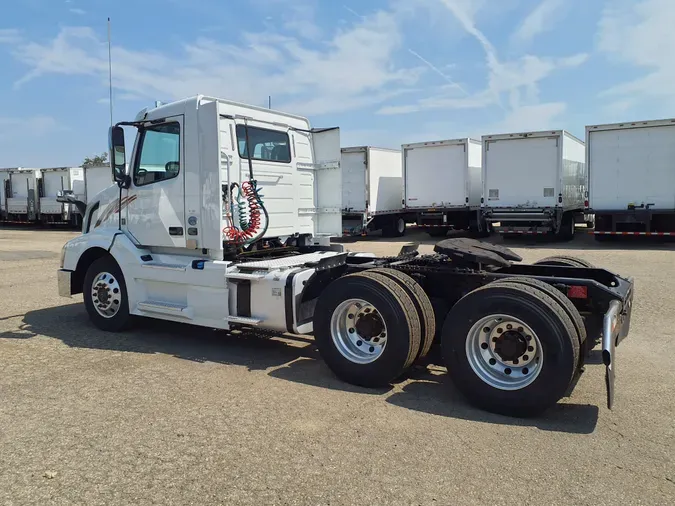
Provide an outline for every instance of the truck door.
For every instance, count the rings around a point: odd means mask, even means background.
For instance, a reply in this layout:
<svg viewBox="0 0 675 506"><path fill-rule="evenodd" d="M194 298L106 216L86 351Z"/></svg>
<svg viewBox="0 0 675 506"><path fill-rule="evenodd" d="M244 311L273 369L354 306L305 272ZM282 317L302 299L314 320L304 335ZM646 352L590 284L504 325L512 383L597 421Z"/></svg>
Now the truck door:
<svg viewBox="0 0 675 506"><path fill-rule="evenodd" d="M121 202L121 209L126 208L126 226L128 231L141 245L151 247L186 247L185 212L185 169L183 115L167 118L140 131L139 138L132 162L131 177L131 184Z"/></svg>

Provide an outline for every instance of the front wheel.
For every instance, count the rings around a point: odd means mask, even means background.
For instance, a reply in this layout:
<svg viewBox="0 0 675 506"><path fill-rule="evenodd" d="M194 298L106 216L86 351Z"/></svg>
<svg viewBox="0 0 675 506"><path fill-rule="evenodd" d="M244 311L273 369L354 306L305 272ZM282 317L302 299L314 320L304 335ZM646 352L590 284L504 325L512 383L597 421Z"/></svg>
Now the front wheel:
<svg viewBox="0 0 675 506"><path fill-rule="evenodd" d="M129 324L131 320L129 309L126 284L122 272L115 260L109 256L105 256L94 261L86 272L83 285L83 296L85 307L93 324L101 330L115 332L125 329Z"/></svg>
<svg viewBox="0 0 675 506"><path fill-rule="evenodd" d="M510 416L533 416L547 409L564 396L575 375L579 357L579 339L572 320L556 300L535 287L505 283L484 286L469 293L457 302L446 318L442 334L442 350L445 363L456 386L471 403L484 410Z"/></svg>

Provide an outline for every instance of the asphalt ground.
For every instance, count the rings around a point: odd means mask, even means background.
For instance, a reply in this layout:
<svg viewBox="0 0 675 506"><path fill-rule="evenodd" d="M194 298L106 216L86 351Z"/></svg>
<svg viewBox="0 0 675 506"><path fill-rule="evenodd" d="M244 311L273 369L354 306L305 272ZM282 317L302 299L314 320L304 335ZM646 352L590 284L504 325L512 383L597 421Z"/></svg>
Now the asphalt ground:
<svg viewBox="0 0 675 506"><path fill-rule="evenodd" d="M527 262L553 254L571 254L636 279L636 291L631 332L618 348L616 404L611 412L605 406L604 369L596 352L574 392L539 418L523 420L489 414L468 406L440 368L420 372L387 390L365 390L338 381L320 360L310 338L288 339L281 336L240 335L150 320L124 334L107 334L90 325L79 295L71 300L57 296L56 277L61 246L74 232L0 229L0 505L99 504L414 505L504 504L675 505L675 244L635 241L599 245L580 229L573 243L507 241ZM422 251L431 251L434 240L414 231L396 242L372 238L345 243L348 249L394 255L406 240L420 240Z"/></svg>

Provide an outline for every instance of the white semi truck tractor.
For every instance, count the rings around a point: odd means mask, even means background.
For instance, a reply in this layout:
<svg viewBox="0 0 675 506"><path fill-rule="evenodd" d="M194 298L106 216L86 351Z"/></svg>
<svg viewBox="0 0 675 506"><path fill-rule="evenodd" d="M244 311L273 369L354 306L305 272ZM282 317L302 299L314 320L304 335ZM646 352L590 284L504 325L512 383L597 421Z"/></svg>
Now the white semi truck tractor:
<svg viewBox="0 0 675 506"><path fill-rule="evenodd" d="M91 322L104 331L119 332L133 324L133 317L147 317L218 329L257 327L271 331L313 335L321 356L333 373L346 382L367 387L385 386L403 376L413 364L427 362L436 354L467 399L482 409L514 416L535 416L572 391L581 373L587 352L601 341L606 370L609 406L613 401L616 346L628 334L633 294L633 281L571 257L551 257L527 266L509 249L469 239L446 239L436 244L434 254L422 255L412 243L390 257L348 252L339 244L331 244L330 237L341 235L340 133L338 128L315 129L302 117L205 96L198 96L141 111L133 121L119 123L110 129L111 169L115 183L87 203L81 235L65 243L58 273L59 294L68 297L81 293ZM135 146L126 151L124 129L136 129Z"/></svg>

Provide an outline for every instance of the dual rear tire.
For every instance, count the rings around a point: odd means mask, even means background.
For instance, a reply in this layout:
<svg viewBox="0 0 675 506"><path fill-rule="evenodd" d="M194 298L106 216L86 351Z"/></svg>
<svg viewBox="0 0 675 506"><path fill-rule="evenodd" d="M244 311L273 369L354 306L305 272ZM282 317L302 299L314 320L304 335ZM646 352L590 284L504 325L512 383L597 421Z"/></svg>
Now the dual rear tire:
<svg viewBox="0 0 675 506"><path fill-rule="evenodd" d="M567 394L579 371L581 346L587 337L583 321L572 303L552 286L530 278L510 278L496 281L468 293L452 307L445 318L440 335L442 357L454 384L470 403L486 411L517 417L534 416L546 410ZM374 269L341 277L328 286L317 303L314 324L315 339L321 355L331 370L345 382L366 387L383 387L401 377L412 364L427 353L434 339L437 324L433 306L419 284L408 275L392 269ZM377 321L374 330L369 324Z"/></svg>
<svg viewBox="0 0 675 506"><path fill-rule="evenodd" d="M511 279L491 283L471 292L458 301L449 312L444 324L441 343L444 362L455 385L464 395L470 403L484 410L510 416L525 417L537 415L552 406L566 394L578 371L581 337L575 308L570 309L554 294L529 280Z"/></svg>
<svg viewBox="0 0 675 506"><path fill-rule="evenodd" d="M344 276L332 282L325 290L317 302L314 319L314 335L317 347L326 364L343 381L363 387L384 387L403 375L416 360L428 352L435 334L435 319L431 303L421 286L408 275L393 269L374 269Z"/></svg>

